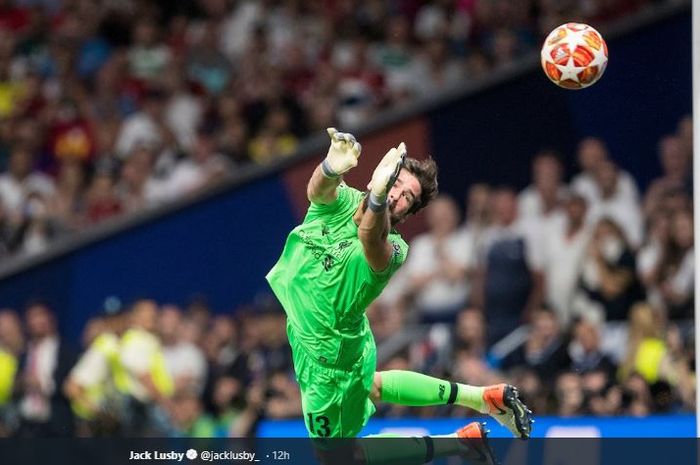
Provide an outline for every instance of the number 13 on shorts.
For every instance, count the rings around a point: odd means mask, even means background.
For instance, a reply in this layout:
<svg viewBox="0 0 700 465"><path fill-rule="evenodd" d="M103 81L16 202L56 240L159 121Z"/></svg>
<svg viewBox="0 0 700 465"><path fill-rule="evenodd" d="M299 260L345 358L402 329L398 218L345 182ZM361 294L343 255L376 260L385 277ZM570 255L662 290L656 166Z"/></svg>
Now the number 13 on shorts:
<svg viewBox="0 0 700 465"><path fill-rule="evenodd" d="M307 413L307 425L308 429L312 436L323 437L329 437L331 432L331 425L328 416L323 415L319 414Z"/></svg>

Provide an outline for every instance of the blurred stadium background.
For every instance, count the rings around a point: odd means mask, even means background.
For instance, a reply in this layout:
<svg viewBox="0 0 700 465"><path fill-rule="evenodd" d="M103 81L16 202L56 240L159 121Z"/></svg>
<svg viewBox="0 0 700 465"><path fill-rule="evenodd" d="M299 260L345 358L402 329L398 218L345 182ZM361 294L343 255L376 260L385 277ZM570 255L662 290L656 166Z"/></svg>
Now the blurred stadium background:
<svg viewBox="0 0 700 465"><path fill-rule="evenodd" d="M616 0L253 1L237 0L0 0L0 436L166 435L171 436L303 436L300 403L284 329L284 316L263 279L306 207L305 182L326 150L326 126L354 132L365 148L358 168L347 181L362 187L385 148L405 140L411 156L432 155L439 164L442 198L402 229L413 248L406 266L368 312L379 347L379 368L411 369L472 384L512 381L538 416L535 435L695 436L695 414L690 1ZM610 64L602 81L579 93L555 88L539 69L539 43L552 28L570 20L595 26L609 42ZM416 409L382 405L367 431L449 432L474 413L455 406ZM114 397L108 379L141 374L152 380L154 386ZM105 335L131 324L140 327L137 339L111 348ZM122 358L122 367L100 365L99 350ZM161 357L163 371L144 368L144 360Z"/></svg>

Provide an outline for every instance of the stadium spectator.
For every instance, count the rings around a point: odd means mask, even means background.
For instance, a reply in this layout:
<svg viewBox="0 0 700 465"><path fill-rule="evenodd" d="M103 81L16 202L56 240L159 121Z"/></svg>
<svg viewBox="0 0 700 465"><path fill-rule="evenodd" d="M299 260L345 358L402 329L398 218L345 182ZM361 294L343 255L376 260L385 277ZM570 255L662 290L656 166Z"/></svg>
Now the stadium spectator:
<svg viewBox="0 0 700 465"><path fill-rule="evenodd" d="M134 303L129 313L129 326L121 339L120 362L125 372L127 396L124 429L127 436L157 435L170 434L171 429L165 413L169 405L174 389L173 381L168 372L160 341L154 333L157 324L158 312L157 304L150 300L141 300Z"/></svg>
<svg viewBox="0 0 700 465"><path fill-rule="evenodd" d="M406 292L413 297L414 304L422 322L454 322L457 312L465 306L469 297L467 271L474 259L474 251L468 237L459 230L459 211L457 205L450 197L442 196L434 200L427 209L428 232L417 236L411 243L411 253L404 267L408 282Z"/></svg>
<svg viewBox="0 0 700 465"><path fill-rule="evenodd" d="M518 366L524 366L533 370L543 379L551 379L570 365L570 360L567 351L567 341L563 334L555 313L545 308L541 308L533 312L529 333L525 342L501 361L501 368L505 370Z"/></svg>
<svg viewBox="0 0 700 465"><path fill-rule="evenodd" d="M695 406L695 377L693 363L690 358L694 352L688 348L688 344L695 343L688 337L683 335L679 325L672 323L668 325L666 333L666 342L669 365L667 380L675 390L679 403L678 410L693 410Z"/></svg>
<svg viewBox="0 0 700 465"><path fill-rule="evenodd" d="M386 78L387 90L390 98L397 104L409 101L416 97L418 92L419 78L417 74L417 60L410 43L411 38L410 34L411 30L408 19L401 15L393 15L388 18L385 31L384 41L377 47L375 60Z"/></svg>
<svg viewBox="0 0 700 465"><path fill-rule="evenodd" d="M418 91L420 95L427 96L433 95L438 92L454 88L464 79L465 71L465 64L460 60L450 57L447 40L440 37L436 37L427 41L423 47L421 55L417 61L416 66L416 72L418 83Z"/></svg>
<svg viewBox="0 0 700 465"><path fill-rule="evenodd" d="M0 201L0 259L6 259L12 252L12 240L17 225L12 223L9 217L1 200Z"/></svg>
<svg viewBox="0 0 700 465"><path fill-rule="evenodd" d="M302 411L300 391L294 380L294 375L287 370L281 371L272 371L267 380L265 392L266 400L264 410L264 414L267 418L276 419L282 419L296 417L300 416Z"/></svg>
<svg viewBox="0 0 700 465"><path fill-rule="evenodd" d="M676 134L679 139L682 151L688 159L692 160L693 152L693 123L691 115L685 115L678 122Z"/></svg>
<svg viewBox="0 0 700 465"><path fill-rule="evenodd" d="M555 221L548 223L544 230L543 249L543 268L545 276L545 300L556 313L561 325L567 328L572 318L572 307L574 295L581 272L581 266L591 235L590 227L586 224L587 205L583 197L573 194L563 202L564 221Z"/></svg>
<svg viewBox="0 0 700 465"><path fill-rule="evenodd" d="M56 219L50 217L49 207L47 203L47 198L36 192L31 192L26 200L25 210L21 218L13 237L11 247L15 250L27 255L37 254L47 249L51 240L60 236L63 231L62 225L57 222Z"/></svg>
<svg viewBox="0 0 700 465"><path fill-rule="evenodd" d="M15 220L24 214L30 194L37 194L48 197L52 196L55 191L54 181L47 176L34 168L34 155L23 146L15 146L10 155L8 171L0 175L0 198L8 215Z"/></svg>
<svg viewBox="0 0 700 465"><path fill-rule="evenodd" d="M601 187L598 180L598 170L603 162L609 160L609 152L604 142L599 138L589 137L582 140L578 146L577 153L578 165L582 172L573 177L571 184L571 189L586 199L590 206L598 202L602 196ZM620 169L616 178L616 187L613 189L616 194L630 202L638 202L639 196L635 181L630 174Z"/></svg>
<svg viewBox="0 0 700 465"><path fill-rule="evenodd" d="M163 91L155 87L146 91L141 100L139 111L132 114L124 119L115 141L114 149L116 154L123 159L130 157L134 151L141 147L145 147L158 153L167 140L171 139L170 129L165 126L164 113L166 102L166 97Z"/></svg>
<svg viewBox="0 0 700 465"><path fill-rule="evenodd" d="M222 121L220 130L215 136L216 143L219 151L231 161L235 165L243 165L249 162L246 143L248 135L248 128L245 122L237 115L234 115Z"/></svg>
<svg viewBox="0 0 700 465"><path fill-rule="evenodd" d="M21 349L15 342L16 336L21 334L19 327L19 321L15 313L7 308L0 311L0 437L4 437L10 434L9 428L3 425L9 425L9 419L12 414L12 406L11 402L13 394L16 374L18 367L18 356Z"/></svg>
<svg viewBox="0 0 700 465"><path fill-rule="evenodd" d="M491 188L485 184L474 184L470 186L465 199L466 208L465 219L462 228L465 234L471 235L474 244L478 244L480 240L481 234L489 225L491 220L490 201Z"/></svg>
<svg viewBox="0 0 700 465"><path fill-rule="evenodd" d="M457 315L457 319L452 338L451 345L454 351L463 350L471 354L482 357L486 357L486 329L484 316L482 311L477 308L466 308Z"/></svg>
<svg viewBox="0 0 700 465"><path fill-rule="evenodd" d="M375 301L369 306L366 312L377 344L381 344L394 335L400 332L406 325L409 319L405 303L397 300L393 300L397 296L386 296L393 291L390 288L389 292L385 292ZM398 279L399 273L398 272L394 279Z"/></svg>
<svg viewBox="0 0 700 465"><path fill-rule="evenodd" d="M120 205L124 210L131 212L139 211L156 204L166 198L168 192L160 188L159 181L153 177L153 167L156 155L154 151L144 146L138 146L121 165L120 183L114 188Z"/></svg>
<svg viewBox="0 0 700 465"><path fill-rule="evenodd" d="M166 200L174 200L182 196L190 195L205 187L225 178L231 171L231 163L222 155L215 152L215 143L211 134L201 129L196 134L192 148L186 157L176 162L167 175L158 183L158 188L165 193Z"/></svg>
<svg viewBox="0 0 700 465"><path fill-rule="evenodd" d="M162 352L166 368L174 384L174 389L176 393L191 392L198 396L203 391L207 373L207 366L205 357L202 351L197 345L200 333L198 327L192 322L183 318L179 309L171 305L166 305L160 311L158 319L158 332L162 346Z"/></svg>
<svg viewBox="0 0 700 465"><path fill-rule="evenodd" d="M523 45L520 41L514 30L508 27L500 27L491 33L489 39L485 42L486 50L495 68L502 68L510 66L516 61L518 54L522 52Z"/></svg>
<svg viewBox="0 0 700 465"><path fill-rule="evenodd" d="M384 76L371 60L369 44L363 36L354 37L347 45L342 42L336 46L332 58L339 71L337 84L336 97L338 104L336 112L339 124L348 127L356 126L367 120L379 108L386 103Z"/></svg>
<svg viewBox="0 0 700 465"><path fill-rule="evenodd" d="M216 380L210 397L213 411L212 419L214 431L210 435L210 437L228 437L230 428L233 428L237 420L241 415L241 410L247 400L243 396L255 395L255 388L244 391L239 380L228 376L222 376Z"/></svg>
<svg viewBox="0 0 700 465"><path fill-rule="evenodd" d="M582 262L582 271L579 283L575 312L585 317L597 318L602 321L619 320L625 320L632 305L644 298L644 293L636 274L635 258L622 230L613 219L604 218L597 223L593 231L592 237Z"/></svg>
<svg viewBox="0 0 700 465"><path fill-rule="evenodd" d="M75 161L86 165L95 157L96 140L93 128L88 119L86 106L78 98L85 100L84 96L67 98L60 102L55 110L55 117L47 129L48 149L51 167L57 166L62 162Z"/></svg>
<svg viewBox="0 0 700 465"><path fill-rule="evenodd" d="M455 378L459 382L467 383L474 385L482 383L489 383L491 384L503 382L503 375L493 368L491 368L484 358L474 353L462 350L456 352L452 365L450 368Z"/></svg>
<svg viewBox="0 0 700 465"><path fill-rule="evenodd" d="M475 275L478 271L478 254L481 249L484 235L491 223L492 218L491 205L491 188L486 184L478 183L470 186L465 197L465 206L466 206L463 223L459 227L457 234L465 237L465 240L472 252L472 257L467 266L467 279L471 285L469 299L470 303L476 304L480 303L478 289L473 286L479 282L475 280Z"/></svg>
<svg viewBox="0 0 700 465"><path fill-rule="evenodd" d="M18 80L16 76L12 76L11 64L12 65L11 57L5 55L0 57L0 117L6 118L10 116L16 111L16 107L24 89L22 83ZM7 33L4 37L7 38Z"/></svg>
<svg viewBox="0 0 700 465"><path fill-rule="evenodd" d="M83 195L83 191L85 179L85 174L83 165L75 161L64 161L60 166L56 186L55 194L48 199L47 204L47 214L63 229L75 231L82 225Z"/></svg>
<svg viewBox="0 0 700 465"><path fill-rule="evenodd" d="M634 306L630 313L630 321L628 349L625 359L621 365L619 375L622 380L626 380L636 373L650 384L665 376L664 369L668 366L666 359L667 348L662 336L662 328L660 315L653 310L648 304L641 303Z"/></svg>
<svg viewBox="0 0 700 465"><path fill-rule="evenodd" d="M515 192L507 188L502 188L495 191L492 196L493 223L484 233L480 249L477 253L479 270L476 274L477 278L474 303L483 307L487 320L489 346L519 326L521 322L528 319L531 312L540 306L543 296L542 256L540 239L537 227L519 219Z"/></svg>
<svg viewBox="0 0 700 465"><path fill-rule="evenodd" d="M284 373L292 369L293 366L291 352L287 342L285 322L286 318L285 314L274 309L263 309L263 314L258 318L256 323L260 330L261 337L257 353L260 357L265 370L268 373L276 372L280 373ZM285 384L279 379L280 385Z"/></svg>
<svg viewBox="0 0 700 465"><path fill-rule="evenodd" d="M215 437L215 426L209 416L204 414L201 400L197 394L186 389L174 395L172 406L170 410L170 418L175 431L174 435L181 437L202 438L208 438Z"/></svg>
<svg viewBox="0 0 700 465"><path fill-rule="evenodd" d="M535 155L532 164L532 183L518 194L518 209L520 217L527 221L535 221L543 225L557 221L562 215L561 207L566 191L565 187L562 181L562 168L558 154L552 151L543 151Z"/></svg>
<svg viewBox="0 0 700 465"><path fill-rule="evenodd" d="M84 212L85 221L89 224L95 224L118 215L122 212L123 208L122 203L117 194L113 177L109 171L103 170L94 174L91 182L86 191L85 199Z"/></svg>
<svg viewBox="0 0 700 465"><path fill-rule="evenodd" d="M607 370L602 368L585 372L582 376L582 382L585 398L585 409L587 414L598 416L609 416L618 414L622 406L622 391L619 387L612 384L611 375Z"/></svg>
<svg viewBox="0 0 700 465"><path fill-rule="evenodd" d="M179 148L188 153L193 148L197 129L202 127L204 118L205 104L203 96L195 94L185 76L185 71L180 60L172 60L166 73L162 80L164 91L170 96L166 103L164 115L166 126L171 129Z"/></svg>
<svg viewBox="0 0 700 465"><path fill-rule="evenodd" d="M277 161L282 157L291 155L296 148L298 142L291 129L291 116L288 110L281 105L277 105L268 109L262 126L249 143L249 157L255 162L262 165L266 165Z"/></svg>
<svg viewBox="0 0 700 465"><path fill-rule="evenodd" d="M22 355L25 347L25 336L22 327L22 323L18 313L9 308L0 310L0 344L4 349L18 358Z"/></svg>
<svg viewBox="0 0 700 465"><path fill-rule="evenodd" d="M648 221L648 229L644 243L637 253L637 274L647 293L649 301L658 306L662 305L661 298L657 287L662 260L667 252L670 245L671 238L670 231L670 216L668 212L659 210L652 214Z"/></svg>
<svg viewBox="0 0 700 465"><path fill-rule="evenodd" d="M692 214L688 211L682 211L674 214L671 219L670 232L670 241L661 261L660 266L658 286L664 306L668 312L668 316L673 319L692 318L694 305L694 228Z"/></svg>
<svg viewBox="0 0 700 465"><path fill-rule="evenodd" d="M61 388L76 360L77 353L59 336L53 311L44 303L39 301L28 304L25 314L26 327L28 339L26 349L20 360L15 394L19 397L20 426L17 434L22 437L69 437L73 435L73 417L68 400L63 393Z"/></svg>
<svg viewBox="0 0 700 465"><path fill-rule="evenodd" d="M660 209L663 197L666 193L679 190L684 190L689 192L691 188L690 180L691 172L690 167L691 159L683 145L682 139L675 135L667 135L659 142L659 157L662 170L662 175L651 183L645 195L644 202L644 209L646 216L650 216L654 212Z"/></svg>
<svg viewBox="0 0 700 465"><path fill-rule="evenodd" d="M119 420L121 416L119 390L125 389L125 379L119 363L120 351L120 338L125 328L125 317L121 311L121 302L115 298L108 298L105 302L102 316L92 320L95 331L94 337L86 345L86 349L70 372L62 388L65 394L71 400L71 407L76 417L76 430L79 436L109 436L119 432Z"/></svg>
<svg viewBox="0 0 700 465"><path fill-rule="evenodd" d="M580 318L575 324L573 330L573 338L568 347L568 354L571 361L570 368L573 372L584 374L588 372L603 372L608 378L612 378L615 374L616 366L614 361L602 350L600 328L599 323L595 323L584 318Z"/></svg>
<svg viewBox="0 0 700 465"><path fill-rule="evenodd" d="M623 414L640 417L647 416L652 412L652 399L649 385L644 378L644 377L637 373L633 373L623 382Z"/></svg>
<svg viewBox="0 0 700 465"><path fill-rule="evenodd" d="M621 180L622 173L614 163L608 160L603 160L598 164L595 181L600 195L598 199L590 203L589 220L594 223L605 217L612 219L623 230L625 240L630 247L635 250L641 245L642 239L643 224L642 213L638 201L632 198L630 193L623 190L625 184Z"/></svg>
<svg viewBox="0 0 700 465"><path fill-rule="evenodd" d="M557 407L555 414L562 417L569 417L581 415L584 411L584 405L585 399L581 377L577 373L571 372L564 372L557 376L555 383L554 393L554 397Z"/></svg>
<svg viewBox="0 0 700 465"><path fill-rule="evenodd" d="M232 77L233 67L230 61L217 46L220 25L215 20L207 20L201 27L198 38L193 41L186 58L186 73L190 80L204 88L209 95L217 96L224 91Z"/></svg>
<svg viewBox="0 0 700 465"><path fill-rule="evenodd" d="M157 23L154 19L147 17L139 18L133 28L133 42L128 52L129 70L131 75L135 78L141 80L146 84L159 78L166 69L168 64L172 57L171 51L168 47L161 39L161 31Z"/></svg>
<svg viewBox="0 0 700 465"><path fill-rule="evenodd" d="M246 386L250 380L248 353L241 348L240 344L239 327L231 317L221 315L212 319L211 330L203 342L205 352L209 361L210 373L214 379L219 376L231 377L237 381L241 387Z"/></svg>

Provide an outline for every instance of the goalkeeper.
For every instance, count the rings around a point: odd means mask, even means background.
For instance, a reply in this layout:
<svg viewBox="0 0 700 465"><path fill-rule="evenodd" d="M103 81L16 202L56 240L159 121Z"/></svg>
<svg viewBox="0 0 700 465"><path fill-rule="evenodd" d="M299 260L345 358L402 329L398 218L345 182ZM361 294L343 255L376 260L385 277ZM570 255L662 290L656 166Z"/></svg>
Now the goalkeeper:
<svg viewBox="0 0 700 465"><path fill-rule="evenodd" d="M352 135L328 128L331 143L326 159L317 166L307 186L307 194L310 204L303 223L291 230L280 258L266 277L287 315L287 333L292 350L297 379L301 389L304 418L310 438L356 437L375 410L373 402L381 401L410 406L453 404L462 405L493 416L516 436L524 439L529 437L531 427L530 412L519 399L515 388L504 384L486 387L478 387L441 380L413 372L395 370L376 373L376 345L364 310L380 293L406 259L408 247L394 227L426 206L437 195L437 167L432 159L421 161L407 157L404 142L388 151L374 171L366 194L345 185L342 176L356 165L362 148ZM485 434L481 423L474 422L460 429L453 437L483 438ZM430 452L434 445L426 443L425 447Z"/></svg>

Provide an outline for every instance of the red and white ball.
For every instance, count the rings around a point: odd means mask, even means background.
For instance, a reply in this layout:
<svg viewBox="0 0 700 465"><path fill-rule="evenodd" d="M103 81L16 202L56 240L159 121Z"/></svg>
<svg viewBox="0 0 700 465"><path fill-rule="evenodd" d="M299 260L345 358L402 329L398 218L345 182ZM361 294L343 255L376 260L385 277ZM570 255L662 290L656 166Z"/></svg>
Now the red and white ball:
<svg viewBox="0 0 700 465"><path fill-rule="evenodd" d="M608 50L605 41L599 32L589 25L578 23L566 23L556 28L547 36L541 50L541 62L543 70L549 79L559 86L568 89L581 89L590 86L599 80L605 71L608 61Z"/></svg>

